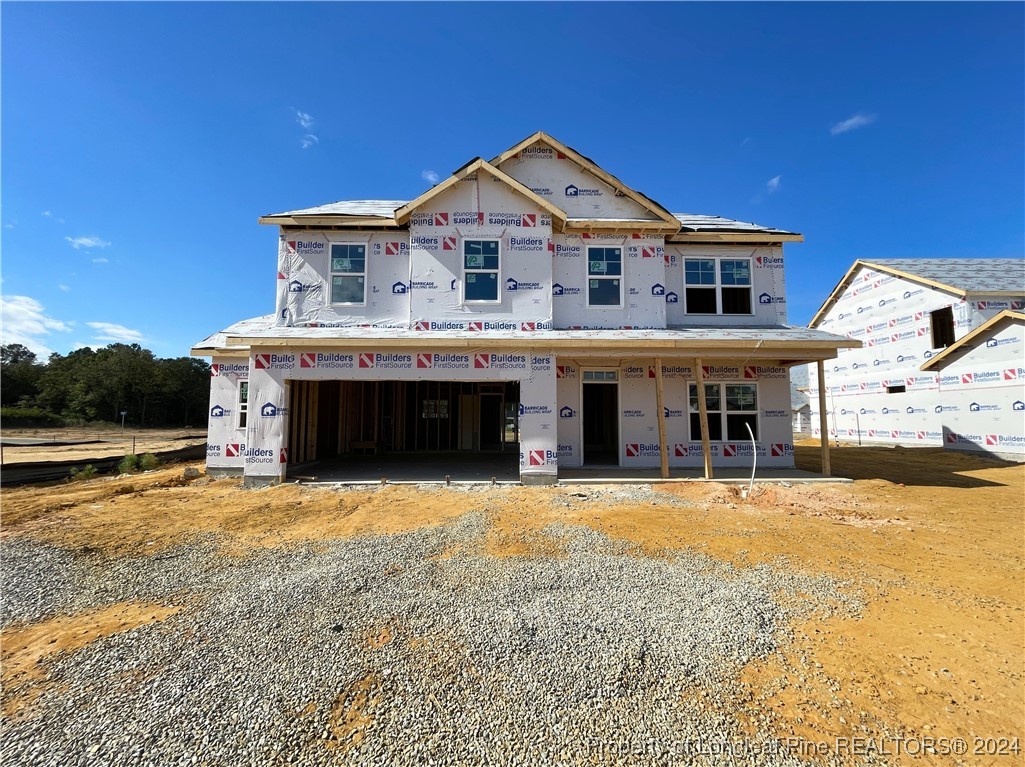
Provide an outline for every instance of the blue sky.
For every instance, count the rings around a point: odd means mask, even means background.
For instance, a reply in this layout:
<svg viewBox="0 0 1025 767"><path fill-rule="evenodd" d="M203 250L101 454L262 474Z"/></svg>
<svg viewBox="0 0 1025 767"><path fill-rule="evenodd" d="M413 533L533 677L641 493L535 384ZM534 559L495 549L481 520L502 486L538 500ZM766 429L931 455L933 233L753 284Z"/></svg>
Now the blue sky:
<svg viewBox="0 0 1025 767"><path fill-rule="evenodd" d="M807 242L786 246L790 322L804 325L856 257L1022 257L1025 232L1025 6L1019 3L715 4L257 4L7 3L2 4L2 264L5 342L22 342L40 353L135 340L162 356L186 355L192 343L240 319L274 311L277 230L256 224L259 215L344 199L411 199L429 187L425 171L445 176L474 156L492 157L537 130L546 130L673 211L714 214L803 232Z"/></svg>

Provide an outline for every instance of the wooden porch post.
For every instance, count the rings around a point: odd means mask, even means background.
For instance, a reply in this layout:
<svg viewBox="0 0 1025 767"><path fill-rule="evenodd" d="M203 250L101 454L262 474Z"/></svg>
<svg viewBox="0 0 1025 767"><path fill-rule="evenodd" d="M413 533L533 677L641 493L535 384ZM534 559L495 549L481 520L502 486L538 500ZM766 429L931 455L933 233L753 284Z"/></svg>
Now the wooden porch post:
<svg viewBox="0 0 1025 767"><path fill-rule="evenodd" d="M817 360L818 393L820 416L820 430L822 477L831 477L827 412L826 403L826 385L824 375L824 360Z"/></svg>
<svg viewBox="0 0 1025 767"><path fill-rule="evenodd" d="M713 475L708 424L708 419L704 385L703 364L701 358L696 358L695 363L697 386L697 392L701 433L705 479L712 479Z"/></svg>
<svg viewBox="0 0 1025 767"><path fill-rule="evenodd" d="M655 368L656 400L658 430L660 449L660 456L661 476L664 480L669 478L669 465L668 446L666 440L666 431L663 392L662 359L657 357L654 360Z"/></svg>

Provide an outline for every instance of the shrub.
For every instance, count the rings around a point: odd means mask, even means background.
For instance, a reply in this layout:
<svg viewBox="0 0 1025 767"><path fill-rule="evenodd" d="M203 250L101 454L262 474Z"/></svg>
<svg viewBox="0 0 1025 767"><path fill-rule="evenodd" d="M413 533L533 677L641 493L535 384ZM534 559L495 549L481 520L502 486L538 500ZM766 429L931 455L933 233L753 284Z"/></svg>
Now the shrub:
<svg viewBox="0 0 1025 767"><path fill-rule="evenodd" d="M0 411L0 419L6 428L24 427L28 428L35 427L52 427L64 425L63 419L48 411L35 407L2 407Z"/></svg>
<svg viewBox="0 0 1025 767"><path fill-rule="evenodd" d="M126 454L118 465L118 474L127 474L136 472L139 468L139 457L134 454Z"/></svg>
<svg viewBox="0 0 1025 767"><path fill-rule="evenodd" d="M92 464L88 464L80 469L76 467L71 469L71 480L86 480L96 478L98 471Z"/></svg>
<svg viewBox="0 0 1025 767"><path fill-rule="evenodd" d="M153 470L159 466L160 461L156 456L151 453L143 454L139 459L138 466L140 470L145 471Z"/></svg>

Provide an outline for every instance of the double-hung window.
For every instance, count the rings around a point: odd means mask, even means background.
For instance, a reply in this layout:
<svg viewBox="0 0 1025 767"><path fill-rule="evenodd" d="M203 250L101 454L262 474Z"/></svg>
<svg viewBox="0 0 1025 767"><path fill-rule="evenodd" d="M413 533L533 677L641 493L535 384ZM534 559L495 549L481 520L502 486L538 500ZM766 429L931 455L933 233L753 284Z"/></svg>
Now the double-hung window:
<svg viewBox="0 0 1025 767"><path fill-rule="evenodd" d="M330 256L331 286L331 304L364 304L366 299L365 295L366 277L366 244L354 244L332 243Z"/></svg>
<svg viewBox="0 0 1025 767"><path fill-rule="evenodd" d="M242 429L246 428L247 424L248 394L248 381L240 381L238 392L238 428Z"/></svg>
<svg viewBox="0 0 1025 767"><path fill-rule="evenodd" d="M726 440L733 441L750 440L746 425L750 425L754 438L758 440L758 411L757 388L756 384L728 383L705 383L705 394L709 436L709 441L721 441ZM696 384L692 383L689 386L689 414L691 439L697 440L701 438L700 417Z"/></svg>
<svg viewBox="0 0 1025 767"><path fill-rule="evenodd" d="M622 306L623 302L622 279L622 247L587 247L588 263L588 306Z"/></svg>
<svg viewBox="0 0 1025 767"><path fill-rule="evenodd" d="M687 314L752 315L752 280L750 259L686 258L684 262L685 310Z"/></svg>
<svg viewBox="0 0 1025 767"><path fill-rule="evenodd" d="M500 301L500 249L498 240L463 240L463 300L467 303L495 303Z"/></svg>

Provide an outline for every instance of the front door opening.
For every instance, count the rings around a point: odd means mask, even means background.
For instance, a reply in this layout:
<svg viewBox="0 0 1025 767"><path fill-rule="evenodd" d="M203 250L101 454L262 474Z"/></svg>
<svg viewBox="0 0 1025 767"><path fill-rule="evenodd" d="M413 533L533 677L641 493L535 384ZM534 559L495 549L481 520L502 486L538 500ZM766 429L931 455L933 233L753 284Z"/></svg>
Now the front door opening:
<svg viewBox="0 0 1025 767"><path fill-rule="evenodd" d="M583 427L583 461L585 465L619 465L618 440L618 384L584 382L583 389L582 423Z"/></svg>

